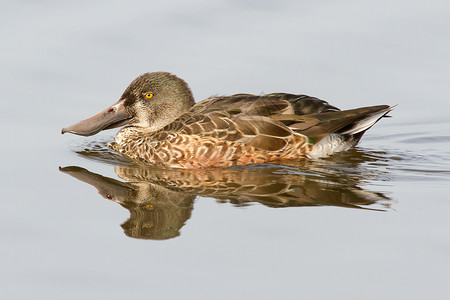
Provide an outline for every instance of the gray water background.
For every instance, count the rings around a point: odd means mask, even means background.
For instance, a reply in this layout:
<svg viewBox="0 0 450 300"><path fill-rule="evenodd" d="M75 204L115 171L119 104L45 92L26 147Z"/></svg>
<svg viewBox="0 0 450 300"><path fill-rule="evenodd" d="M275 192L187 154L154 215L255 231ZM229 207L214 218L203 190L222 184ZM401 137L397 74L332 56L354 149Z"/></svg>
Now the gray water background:
<svg viewBox="0 0 450 300"><path fill-rule="evenodd" d="M2 160L1 185L3 193L0 212L0 298L7 299L128 299L140 297L164 299L448 299L450 274L450 115L450 1L208 1L4 1L0 12L1 56L1 154ZM398 105L391 118L382 120L367 133L359 147L364 151L383 151L387 164L365 166L385 175L364 182L364 188L382 192L392 199L386 212L327 207L275 209L256 204L244 208L218 203L212 198L198 197L192 215L178 237L164 241L139 240L125 236L120 226L130 215L125 209L100 197L93 188L57 171L59 166L78 165L100 174L117 179L112 165L78 156L72 146L83 147L89 142L81 137L59 135L61 128L97 113L116 101L132 79L145 72L159 70L175 73L188 82L197 101L215 94L288 92L314 95L343 109L380 104ZM106 132L87 140L112 139L114 132Z"/></svg>

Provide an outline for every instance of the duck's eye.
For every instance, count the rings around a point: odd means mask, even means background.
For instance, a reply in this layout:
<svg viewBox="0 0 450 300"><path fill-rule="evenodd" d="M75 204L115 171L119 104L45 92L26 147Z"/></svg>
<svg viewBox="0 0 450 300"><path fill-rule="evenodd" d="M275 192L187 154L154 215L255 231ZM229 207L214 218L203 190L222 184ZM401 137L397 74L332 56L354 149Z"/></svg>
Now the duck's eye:
<svg viewBox="0 0 450 300"><path fill-rule="evenodd" d="M146 93L145 96L145 98L149 99L153 97L153 93Z"/></svg>

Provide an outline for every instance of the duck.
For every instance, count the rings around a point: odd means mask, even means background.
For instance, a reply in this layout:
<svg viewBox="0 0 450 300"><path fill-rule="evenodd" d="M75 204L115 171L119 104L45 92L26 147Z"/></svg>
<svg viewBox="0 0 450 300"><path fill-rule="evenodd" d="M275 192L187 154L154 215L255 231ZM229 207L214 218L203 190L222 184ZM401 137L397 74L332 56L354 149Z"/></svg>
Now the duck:
<svg viewBox="0 0 450 300"><path fill-rule="evenodd" d="M315 159L329 156L334 153L347 150L356 146L365 132L392 110L395 106L381 105L342 110L321 99L301 94L275 93L261 95L245 94L236 94L229 96L213 96L196 103L191 90L185 81L172 73L164 72L149 72L139 76L130 83L116 103L94 116L62 129L62 133L69 133L84 136L91 136L103 130L121 127L110 146L117 153L139 164L176 168L192 169L218 167L224 168L265 163L280 163L287 160L302 159Z"/></svg>

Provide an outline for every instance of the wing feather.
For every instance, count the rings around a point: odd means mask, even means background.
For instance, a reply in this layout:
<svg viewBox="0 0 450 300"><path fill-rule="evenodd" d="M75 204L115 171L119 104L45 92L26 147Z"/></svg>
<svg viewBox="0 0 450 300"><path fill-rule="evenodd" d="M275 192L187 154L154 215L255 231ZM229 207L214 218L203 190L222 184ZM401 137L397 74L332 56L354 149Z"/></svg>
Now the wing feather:
<svg viewBox="0 0 450 300"><path fill-rule="evenodd" d="M386 106L378 106L342 111L322 100L304 95L297 95L281 93L276 93L260 96L245 94L238 94L226 97L212 97L204 100L195 105L191 110L158 132L159 140L167 139L167 133L177 133L202 137L210 137L229 142L240 142L259 149L269 151L280 151L293 141L308 139L316 143L331 133L352 129L352 124L386 108Z"/></svg>

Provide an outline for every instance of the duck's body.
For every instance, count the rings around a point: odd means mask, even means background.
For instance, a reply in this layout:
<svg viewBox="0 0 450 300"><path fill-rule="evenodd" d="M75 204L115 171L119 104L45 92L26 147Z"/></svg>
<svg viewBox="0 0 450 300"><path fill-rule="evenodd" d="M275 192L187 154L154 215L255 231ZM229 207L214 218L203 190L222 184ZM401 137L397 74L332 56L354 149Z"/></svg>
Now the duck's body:
<svg viewBox="0 0 450 300"><path fill-rule="evenodd" d="M322 100L308 96L279 93L260 96L244 94L222 97L211 97L196 104L186 83L177 77L168 73L157 72L144 74L131 83L117 104L94 117L62 130L82 135L91 135L101 130L122 125L125 121L132 124L120 130L111 146L114 150L131 159L147 164L184 168L226 167L279 161L289 159L326 156L338 151L346 150L356 145L364 132L393 108L385 105L342 111Z"/></svg>

